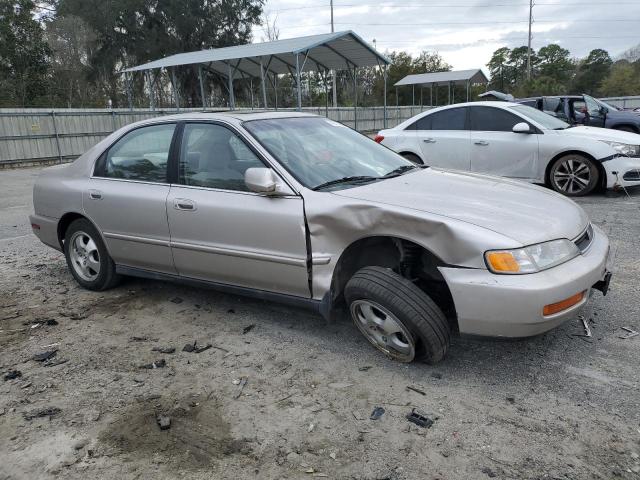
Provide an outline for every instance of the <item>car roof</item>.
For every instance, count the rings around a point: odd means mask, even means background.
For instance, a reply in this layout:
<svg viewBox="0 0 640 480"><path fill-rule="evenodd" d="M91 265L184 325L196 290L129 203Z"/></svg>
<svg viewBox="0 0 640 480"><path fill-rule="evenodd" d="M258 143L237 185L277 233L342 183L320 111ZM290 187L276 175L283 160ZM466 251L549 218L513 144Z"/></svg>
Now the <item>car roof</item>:
<svg viewBox="0 0 640 480"><path fill-rule="evenodd" d="M542 96L521 98L516 99L516 102L529 101L533 100L537 100L541 98L557 98L578 99L583 99L583 95L546 95Z"/></svg>
<svg viewBox="0 0 640 480"><path fill-rule="evenodd" d="M241 123L245 121L256 120L301 117L318 117L318 115L303 112L291 111L275 111L253 110L243 110L241 111L196 112L188 112L156 117L139 122L136 124L147 124L160 123L168 121L181 121L198 120L202 121L213 120L220 120L235 123Z"/></svg>

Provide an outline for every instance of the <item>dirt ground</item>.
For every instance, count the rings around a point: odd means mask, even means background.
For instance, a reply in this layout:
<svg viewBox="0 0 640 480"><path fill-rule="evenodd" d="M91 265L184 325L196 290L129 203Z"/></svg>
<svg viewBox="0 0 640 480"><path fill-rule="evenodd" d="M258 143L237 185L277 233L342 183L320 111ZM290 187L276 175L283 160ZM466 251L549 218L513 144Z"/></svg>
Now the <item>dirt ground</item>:
<svg viewBox="0 0 640 480"><path fill-rule="evenodd" d="M610 295L595 294L583 312L594 334L586 339L578 317L543 336L518 342L455 338L446 361L436 366L393 363L368 345L348 319L328 324L320 317L305 311L205 290L147 280L129 279L113 290L98 293L81 290L72 279L61 254L40 244L30 231L26 215L31 211L31 187L39 169L0 171L0 395L0 480L52 478L85 479L296 479L322 477L337 479L637 479L640 475L640 336L625 340L623 326L640 330L638 291L640 284L640 190L626 195L597 195L579 201L594 221L609 233L616 256ZM436 419L430 429L413 425L405 418L414 406ZM201 353L182 351L185 344L214 345ZM32 359L35 354L57 349L54 357L41 362ZM170 416L170 429L160 430L157 415ZM375 407L384 407L385 414L375 421L369 418ZM162 368L138 368L162 360L167 364ZM16 369L22 376L4 381L4 376ZM175 347L175 353L160 353L153 348Z"/></svg>

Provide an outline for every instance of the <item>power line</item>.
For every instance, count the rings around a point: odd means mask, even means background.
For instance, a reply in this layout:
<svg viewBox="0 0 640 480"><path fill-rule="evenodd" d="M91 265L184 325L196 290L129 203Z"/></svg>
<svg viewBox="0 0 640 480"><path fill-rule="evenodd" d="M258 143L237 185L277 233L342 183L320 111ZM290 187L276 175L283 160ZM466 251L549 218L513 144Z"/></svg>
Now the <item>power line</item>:
<svg viewBox="0 0 640 480"><path fill-rule="evenodd" d="M367 3L358 3L338 4L334 3L334 8L353 7L397 8L449 8L502 7L508 7L527 8L529 5L525 3L511 4L497 3L499 4L409 4L379 3L375 4ZM535 6L587 6L610 5L610 3L604 2L589 2L561 3L536 3ZM288 7L276 9L271 9L268 11L275 12L294 11L304 9L325 9L330 7L324 4L319 4L311 5L304 3L297 7ZM632 5L638 5L638 2L617 2L615 6Z"/></svg>

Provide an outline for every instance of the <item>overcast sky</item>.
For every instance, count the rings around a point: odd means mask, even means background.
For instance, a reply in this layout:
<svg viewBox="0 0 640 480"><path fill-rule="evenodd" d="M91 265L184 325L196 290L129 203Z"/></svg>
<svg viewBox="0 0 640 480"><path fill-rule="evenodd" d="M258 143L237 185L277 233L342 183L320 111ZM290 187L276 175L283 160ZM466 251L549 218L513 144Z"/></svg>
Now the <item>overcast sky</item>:
<svg viewBox="0 0 640 480"><path fill-rule="evenodd" d="M377 2L373 0L334 0L334 13L335 31L353 30L371 44L375 40L379 51L405 50L413 54L426 50L439 52L454 69L461 69L481 67L485 69L493 51L503 46L513 47L527 44L529 0L393 0ZM582 57L595 48L605 48L614 58L629 48L640 44L640 0L535 0L532 48L537 49L549 43L557 43L570 50L573 57ZM329 0L266 0L265 12L280 30L280 39L330 32L330 15ZM265 34L258 26L254 31L254 41L265 39Z"/></svg>

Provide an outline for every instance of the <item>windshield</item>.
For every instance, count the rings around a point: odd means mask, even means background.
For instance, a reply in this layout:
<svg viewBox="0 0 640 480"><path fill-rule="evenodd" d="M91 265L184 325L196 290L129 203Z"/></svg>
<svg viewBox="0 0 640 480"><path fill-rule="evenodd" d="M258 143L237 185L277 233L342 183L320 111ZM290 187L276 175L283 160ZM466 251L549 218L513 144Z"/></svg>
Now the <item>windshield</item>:
<svg viewBox="0 0 640 480"><path fill-rule="evenodd" d="M510 107L519 114L527 118L540 125L545 129L549 129L556 130L570 128L569 124L565 122L532 107L524 105L515 105Z"/></svg>
<svg viewBox="0 0 640 480"><path fill-rule="evenodd" d="M347 127L337 122L320 117L296 117L247 121L243 125L299 182L311 189L319 189L324 187L343 188L378 180L382 177L393 172L401 173L416 168L412 163L383 146Z"/></svg>

